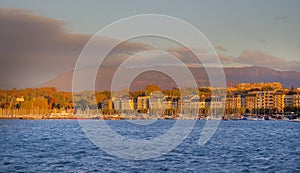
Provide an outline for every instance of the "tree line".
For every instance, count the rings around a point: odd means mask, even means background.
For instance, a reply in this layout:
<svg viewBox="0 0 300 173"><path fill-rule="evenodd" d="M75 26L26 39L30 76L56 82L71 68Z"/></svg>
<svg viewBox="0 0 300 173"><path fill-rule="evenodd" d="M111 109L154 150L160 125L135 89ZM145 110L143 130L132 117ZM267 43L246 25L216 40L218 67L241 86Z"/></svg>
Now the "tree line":
<svg viewBox="0 0 300 173"><path fill-rule="evenodd" d="M74 109L73 98L79 101L80 104L75 106L81 106L81 108L85 108L87 106L92 109L97 109L99 104L105 99L111 97L112 93L106 90L102 91L86 91L78 92L75 94L69 91L59 91L54 87L44 87L42 88L32 88L18 89L14 88L9 90L0 89L0 115L7 114L50 114L50 113L62 111L62 110L67 111L71 109ZM153 85L147 85L144 90L128 91L129 96L133 98L143 93L144 94L149 95L155 91L161 91L165 95L172 96L176 96L180 97L180 90L176 88L171 89L162 91L159 86ZM211 91L206 88L199 88L199 95L210 95ZM186 88L181 90L181 92L186 92L183 94L188 94L194 92L187 88Z"/></svg>

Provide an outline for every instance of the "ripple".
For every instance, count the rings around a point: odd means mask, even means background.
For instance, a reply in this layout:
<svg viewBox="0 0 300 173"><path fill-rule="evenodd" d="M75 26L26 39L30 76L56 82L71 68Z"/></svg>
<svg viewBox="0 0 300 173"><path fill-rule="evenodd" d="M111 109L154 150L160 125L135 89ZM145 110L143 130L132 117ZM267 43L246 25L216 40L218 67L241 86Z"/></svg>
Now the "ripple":
<svg viewBox="0 0 300 173"><path fill-rule="evenodd" d="M0 123L0 164L0 172L14 172L18 171L23 172L300 172L299 162L300 158L300 147L299 134L300 124L283 121L263 121L259 122L245 121L236 121L238 122L227 121L221 122L218 130L207 144L203 146L198 145L199 136L204 124L203 122L197 122L195 128L188 138L179 146L169 153L155 159L140 161L125 160L116 158L107 154L91 143L81 130L78 122L65 120L57 121L18 121L1 120ZM128 123L123 124L122 121L111 121L109 125L121 134L133 138L151 139L152 137L164 132L170 128L173 122L167 121L158 121L150 125L150 127L136 125L133 127Z"/></svg>

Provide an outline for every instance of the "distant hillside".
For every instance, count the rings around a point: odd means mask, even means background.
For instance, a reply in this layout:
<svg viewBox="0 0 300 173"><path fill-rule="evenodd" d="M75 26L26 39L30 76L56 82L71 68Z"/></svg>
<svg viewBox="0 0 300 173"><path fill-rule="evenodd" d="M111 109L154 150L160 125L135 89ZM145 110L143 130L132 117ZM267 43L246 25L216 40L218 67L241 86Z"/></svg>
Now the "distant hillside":
<svg viewBox="0 0 300 173"><path fill-rule="evenodd" d="M300 72L288 71L278 71L273 69L262 67L242 67L238 68L224 68L225 75L228 83L239 84L237 83L248 82L250 83L255 82L281 82L283 85L283 87L290 88L291 86L300 87ZM134 90L144 88L146 85L151 84L160 85L162 89L168 89L176 86L175 82L165 75L157 72L151 71L137 77L133 82L130 88ZM70 91L72 87L72 82L73 72L71 71L66 73L62 74L51 80L41 85L42 86L54 86L59 90ZM105 68L97 73L105 75L97 75L96 88L97 90L110 89L111 80L116 69L114 68ZM207 75L204 68L190 68L190 69L196 80L199 86L205 86L209 85ZM82 75L89 75L90 70L86 70L82 71ZM82 82L80 88L85 88L88 84ZM166 67L168 68L172 68L179 72L178 67Z"/></svg>
<svg viewBox="0 0 300 173"><path fill-rule="evenodd" d="M231 81L235 84L245 82L251 82L249 83L256 82L277 82L275 81L282 83L283 87L290 88L291 86L300 87L300 72L290 71L278 71L270 68L260 67L245 67L241 68L225 68L225 73L227 81Z"/></svg>

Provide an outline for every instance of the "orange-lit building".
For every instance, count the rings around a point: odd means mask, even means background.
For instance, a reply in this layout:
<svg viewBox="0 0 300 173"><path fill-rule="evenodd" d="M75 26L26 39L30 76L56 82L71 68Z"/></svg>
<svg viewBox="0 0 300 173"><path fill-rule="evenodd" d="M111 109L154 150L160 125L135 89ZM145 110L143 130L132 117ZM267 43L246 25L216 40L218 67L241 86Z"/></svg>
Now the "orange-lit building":
<svg viewBox="0 0 300 173"><path fill-rule="evenodd" d="M282 88L282 84L278 82L264 82L262 83L241 83L236 85L237 90L242 91L246 91L254 89L274 89L272 90L280 89Z"/></svg>

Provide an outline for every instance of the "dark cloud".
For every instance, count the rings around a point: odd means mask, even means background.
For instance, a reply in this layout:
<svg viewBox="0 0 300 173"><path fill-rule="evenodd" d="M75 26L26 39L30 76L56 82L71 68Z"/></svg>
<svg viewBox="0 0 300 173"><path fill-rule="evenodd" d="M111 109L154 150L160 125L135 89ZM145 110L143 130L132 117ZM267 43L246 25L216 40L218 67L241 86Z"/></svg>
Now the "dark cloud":
<svg viewBox="0 0 300 173"><path fill-rule="evenodd" d="M0 86L4 88L27 86L32 86L43 80L62 72L73 69L77 56L84 45L89 38L87 35L73 34L69 33L63 26L64 23L61 21L35 15L33 13L19 9L8 9L0 8L0 56L1 60L0 69Z"/></svg>
<svg viewBox="0 0 300 173"><path fill-rule="evenodd" d="M92 35L75 34L67 30L64 26L64 22L59 20L39 16L31 12L20 9L10 9L0 8L0 83L0 88L25 87L30 87L35 86L49 80L57 75L74 69L78 57L82 49ZM282 70L295 70L299 71L300 65L299 61L287 61L282 58L266 54L262 52L247 50L242 52L239 57L230 57L220 54L219 57L224 64L237 63L248 65L257 65L270 67ZM104 66L117 66L131 55L144 50L150 50L154 48L142 43L124 42L116 47L104 61ZM190 65L199 64L198 60L187 48L180 47L166 50L170 53L176 56L185 63ZM110 46L117 41L110 38L100 38L105 40L105 45L99 45L102 47ZM204 63L210 63L209 58L206 54L205 50L199 49L199 52L206 58ZM216 49L225 52L225 48L217 45Z"/></svg>
<svg viewBox="0 0 300 173"><path fill-rule="evenodd" d="M64 28L64 22L62 21L35 15L34 13L20 9L10 9L0 8L0 61L0 88L25 87L29 87L34 86L50 79L61 73L72 70L82 49L91 36L90 35L74 34ZM122 57L121 52L130 53L137 49L150 49L146 45L137 43L127 43L125 42L112 52L110 56ZM109 46L116 41L109 38L100 38L105 40L105 45L99 46ZM111 58L111 62L109 60L108 64L113 62L116 58Z"/></svg>

